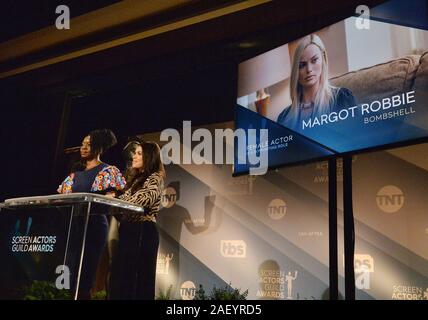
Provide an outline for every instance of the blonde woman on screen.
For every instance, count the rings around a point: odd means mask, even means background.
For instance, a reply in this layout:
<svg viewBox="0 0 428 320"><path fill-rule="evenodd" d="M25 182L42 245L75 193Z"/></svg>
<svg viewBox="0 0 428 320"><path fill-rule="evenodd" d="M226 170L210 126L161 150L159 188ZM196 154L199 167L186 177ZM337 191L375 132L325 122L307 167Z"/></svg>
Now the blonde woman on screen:
<svg viewBox="0 0 428 320"><path fill-rule="evenodd" d="M290 93L292 104L284 109L278 116L277 122L293 130L302 130L302 122L335 111L339 111L344 108L350 107L355 105L355 99L352 93L349 89L336 87L330 85L328 75L328 61L326 49L321 39L317 35L313 34L302 39L298 44L293 57L290 85Z"/></svg>

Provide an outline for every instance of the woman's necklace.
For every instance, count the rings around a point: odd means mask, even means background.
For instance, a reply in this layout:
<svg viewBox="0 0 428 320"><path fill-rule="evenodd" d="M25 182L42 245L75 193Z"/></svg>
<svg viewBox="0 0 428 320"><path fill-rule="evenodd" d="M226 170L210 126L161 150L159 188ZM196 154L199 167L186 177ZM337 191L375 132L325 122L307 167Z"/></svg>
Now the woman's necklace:
<svg viewBox="0 0 428 320"><path fill-rule="evenodd" d="M312 102L304 103L303 101L300 105L300 109L304 110L307 109L312 108L313 110L314 103Z"/></svg>
<svg viewBox="0 0 428 320"><path fill-rule="evenodd" d="M301 102L303 103L300 103L300 114L302 119L312 118L314 111L314 104L313 102L305 103Z"/></svg>

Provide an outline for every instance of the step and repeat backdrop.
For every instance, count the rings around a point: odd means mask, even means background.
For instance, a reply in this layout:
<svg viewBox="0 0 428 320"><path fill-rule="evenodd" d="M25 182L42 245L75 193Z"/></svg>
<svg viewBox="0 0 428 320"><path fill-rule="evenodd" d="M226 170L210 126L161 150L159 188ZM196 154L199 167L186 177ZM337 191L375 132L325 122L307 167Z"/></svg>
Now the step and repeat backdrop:
<svg viewBox="0 0 428 320"><path fill-rule="evenodd" d="M231 165L182 165L174 164L166 166L167 178L158 220L161 237L157 266L157 293L171 291L171 297L178 299L193 299L201 284L205 292L228 285L248 292L248 299L328 299L329 266L328 219L328 172L327 161L270 171L265 175L232 177ZM428 299L428 223L426 190L428 186L428 143L410 147L358 155L353 157L355 227L356 231L355 264L357 299L386 299L409 300ZM338 165L339 195L338 202L339 268L341 297L344 291L343 225L341 187L342 174L340 160Z"/></svg>
<svg viewBox="0 0 428 320"><path fill-rule="evenodd" d="M158 223L161 239L157 263L156 296L170 292L170 299L194 299L200 284L207 295L214 288L229 286L248 292L247 299L327 299L329 278L328 207L328 170L326 161L312 164L269 171L266 175L232 177L232 165L184 165L174 164L166 166L167 176ZM354 206L356 238L355 254L356 294L357 299L423 300L428 298L428 199L426 195L428 188L428 143L415 146L357 155L353 158ZM0 298L22 298L26 294L39 294L37 290L48 290L42 283L35 284L34 280L56 283L55 268L63 262L69 216L66 212L32 212L1 212L0 275ZM338 166L339 194L338 201L339 269L341 294L343 298L343 241L341 189L341 164L339 160ZM106 257L100 264L97 291L105 288L109 262L108 253L115 252L106 250ZM114 241L114 224L111 225L110 246ZM33 289L24 288L33 282Z"/></svg>

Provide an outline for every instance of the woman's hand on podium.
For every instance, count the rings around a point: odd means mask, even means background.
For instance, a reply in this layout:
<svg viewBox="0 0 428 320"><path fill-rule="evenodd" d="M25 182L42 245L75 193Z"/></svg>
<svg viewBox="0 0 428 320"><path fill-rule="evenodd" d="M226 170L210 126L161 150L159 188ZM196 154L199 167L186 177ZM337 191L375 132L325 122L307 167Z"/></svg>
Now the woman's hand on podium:
<svg viewBox="0 0 428 320"><path fill-rule="evenodd" d="M115 198L116 197L116 193L114 191L110 191L105 194L105 195L109 197Z"/></svg>

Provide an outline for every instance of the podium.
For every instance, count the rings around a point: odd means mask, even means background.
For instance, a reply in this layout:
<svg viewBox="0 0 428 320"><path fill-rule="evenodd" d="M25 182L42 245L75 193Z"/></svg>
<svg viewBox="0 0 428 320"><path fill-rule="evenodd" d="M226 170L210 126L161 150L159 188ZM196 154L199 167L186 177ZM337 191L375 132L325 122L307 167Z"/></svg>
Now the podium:
<svg viewBox="0 0 428 320"><path fill-rule="evenodd" d="M75 301L78 296L81 274L89 221L92 216L103 214L108 215L129 212L144 214L144 208L121 200L106 196L88 193L64 194L7 199L4 203L0 203L0 231L4 235L0 239L1 257L7 257L0 267L14 279L20 279L20 274L27 281L42 279L54 279L63 272L66 266L72 266L71 279L73 289L72 296ZM4 287L4 291L15 289ZM13 266L6 265L10 261ZM45 265L48 270L42 270ZM13 286L13 280L9 286Z"/></svg>

